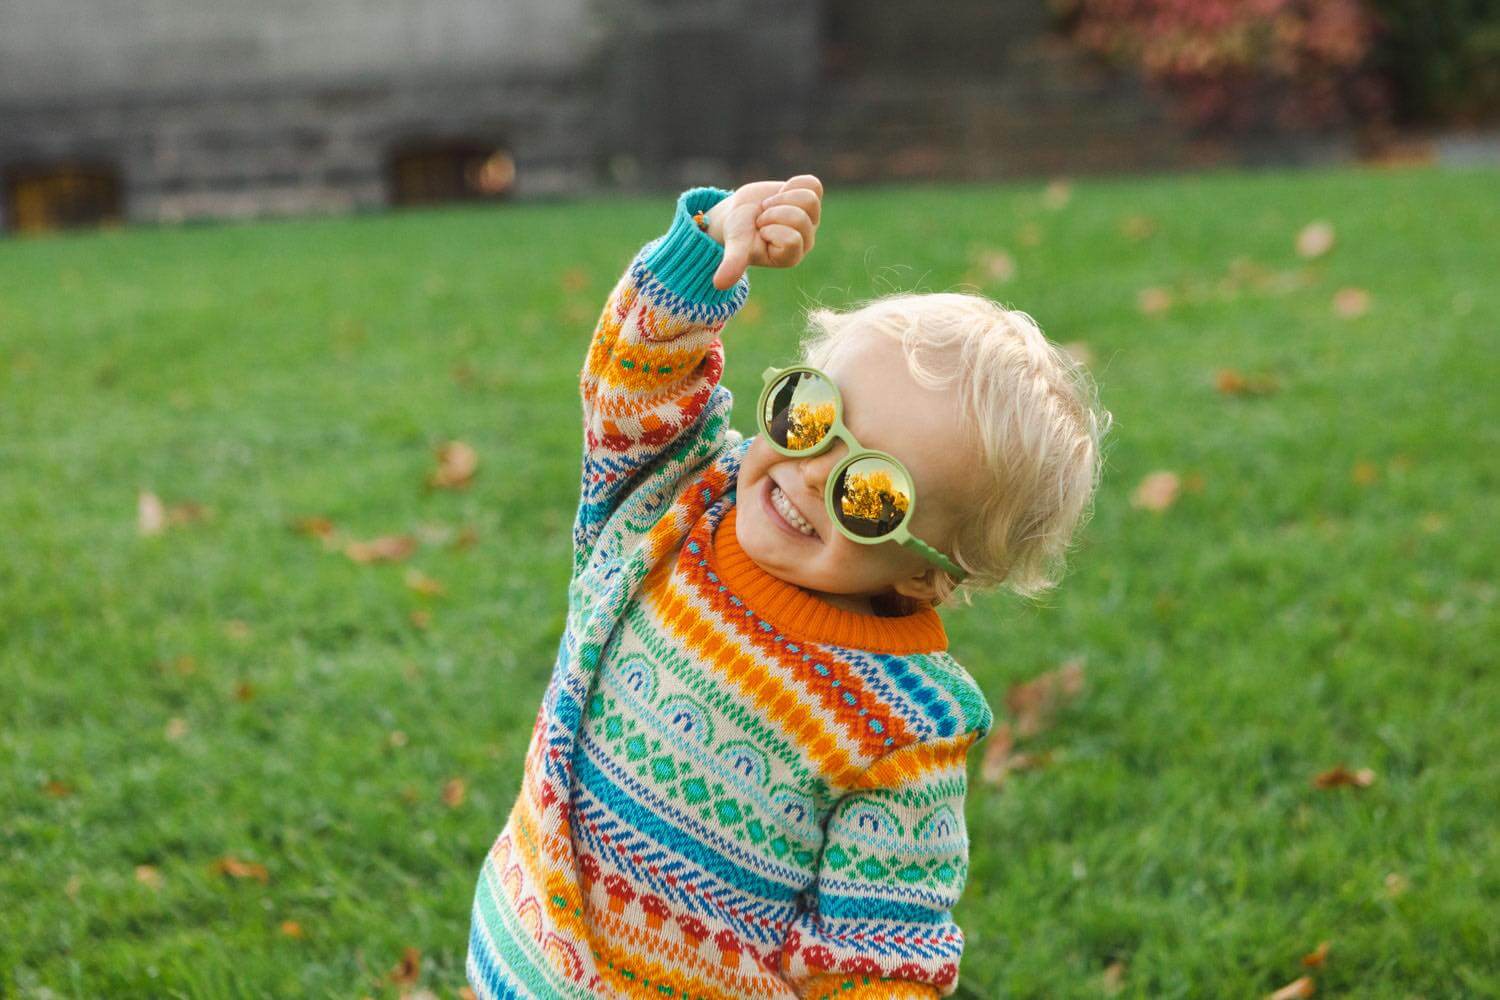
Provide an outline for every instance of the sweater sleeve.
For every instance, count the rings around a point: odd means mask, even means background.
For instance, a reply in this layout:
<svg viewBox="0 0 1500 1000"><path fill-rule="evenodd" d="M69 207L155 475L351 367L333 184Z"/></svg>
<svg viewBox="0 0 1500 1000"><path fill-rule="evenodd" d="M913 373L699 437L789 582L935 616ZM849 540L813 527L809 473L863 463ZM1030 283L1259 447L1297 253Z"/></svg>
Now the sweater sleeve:
<svg viewBox="0 0 1500 1000"><path fill-rule="evenodd" d="M782 974L804 1000L893 1000L928 1000L949 995L956 987L964 937L951 912L965 885L968 867L968 840L964 818L967 753L983 732L974 731L903 747L878 760L832 810L825 834L814 901L796 919L785 950Z"/></svg>
<svg viewBox="0 0 1500 1000"><path fill-rule="evenodd" d="M724 361L719 332L746 299L749 282L743 277L729 290L716 289L711 279L723 256L723 247L694 224L693 213L711 208L730 193L716 188L695 188L679 197L670 230L641 249L611 293L593 336L580 378L584 432L581 496L574 531L575 570L586 565L607 520L642 479L642 473L669 453L704 445L706 454L728 429L729 391L719 385Z"/></svg>

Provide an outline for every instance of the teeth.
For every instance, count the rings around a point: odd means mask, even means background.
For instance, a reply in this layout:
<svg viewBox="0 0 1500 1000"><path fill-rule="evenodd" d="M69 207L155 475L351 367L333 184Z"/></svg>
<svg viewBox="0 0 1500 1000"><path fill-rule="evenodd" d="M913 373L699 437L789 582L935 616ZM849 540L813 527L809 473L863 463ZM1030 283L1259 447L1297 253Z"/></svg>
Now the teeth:
<svg viewBox="0 0 1500 1000"><path fill-rule="evenodd" d="M776 509L784 518L804 535L812 536L816 533L812 525L803 518L792 505L779 486L773 486L771 498Z"/></svg>

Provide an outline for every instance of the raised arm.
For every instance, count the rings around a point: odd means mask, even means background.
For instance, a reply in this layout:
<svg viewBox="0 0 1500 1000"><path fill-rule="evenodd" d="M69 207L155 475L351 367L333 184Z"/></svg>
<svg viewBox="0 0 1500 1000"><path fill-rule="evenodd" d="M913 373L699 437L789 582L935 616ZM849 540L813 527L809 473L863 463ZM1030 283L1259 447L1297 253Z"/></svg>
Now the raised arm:
<svg viewBox="0 0 1500 1000"><path fill-rule="evenodd" d="M748 184L732 193L716 188L695 188L680 196L669 231L641 249L615 287L603 311L589 347L580 380L583 407L584 447L580 504L574 530L575 571L586 566L607 520L639 482L643 472L669 454L713 453L728 428L731 396L719 383L724 361L720 331L747 298L747 266L793 267L811 247L820 187L814 177ZM815 212L810 218L805 208L810 196Z"/></svg>
<svg viewBox="0 0 1500 1000"><path fill-rule="evenodd" d="M798 916L787 942L783 974L804 1000L928 1000L949 995L956 985L965 936L951 915L965 885L968 868L968 840L964 818L967 752L982 733L972 730L959 736L915 744L892 752L869 768L859 786L841 798L829 819L822 851L815 902Z"/></svg>

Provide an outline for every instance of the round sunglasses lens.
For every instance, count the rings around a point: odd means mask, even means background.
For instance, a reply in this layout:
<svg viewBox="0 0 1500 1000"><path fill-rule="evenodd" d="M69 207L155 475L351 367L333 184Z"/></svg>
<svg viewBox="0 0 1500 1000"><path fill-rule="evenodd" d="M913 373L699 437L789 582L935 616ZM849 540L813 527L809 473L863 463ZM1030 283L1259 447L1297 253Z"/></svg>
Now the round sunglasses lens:
<svg viewBox="0 0 1500 1000"><path fill-rule="evenodd" d="M790 451L804 451L820 444L831 431L835 421L835 392L832 384L820 376L809 372L793 372L776 382L767 396L763 416L767 433L776 444Z"/></svg>
<svg viewBox="0 0 1500 1000"><path fill-rule="evenodd" d="M885 459L871 457L857 460L842 470L835 486L834 506L836 514L843 526L860 537L876 538L890 533L904 520L911 506L912 488L909 478L902 468Z"/></svg>

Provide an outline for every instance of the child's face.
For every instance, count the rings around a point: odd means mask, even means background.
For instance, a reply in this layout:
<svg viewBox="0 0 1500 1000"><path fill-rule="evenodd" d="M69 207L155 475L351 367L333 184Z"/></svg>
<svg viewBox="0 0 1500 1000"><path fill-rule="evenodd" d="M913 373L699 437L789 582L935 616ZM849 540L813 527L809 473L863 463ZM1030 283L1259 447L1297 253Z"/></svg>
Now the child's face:
<svg viewBox="0 0 1500 1000"><path fill-rule="evenodd" d="M923 600L932 600L935 568L919 554L893 541L873 545L854 542L830 524L824 497L826 479L848 452L842 441L814 457L792 458L780 455L758 435L748 447L738 475L737 540L748 555L763 569L778 578L816 592L863 597L895 592ZM863 447L887 452L900 460L912 475L917 507L909 528L913 535L950 556L966 504L972 459L961 411L953 394L920 386L910 374L901 344L888 337L874 334L847 347L823 368L841 391L846 426ZM815 533L805 535L777 513L771 492L777 486Z"/></svg>

